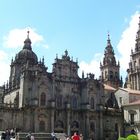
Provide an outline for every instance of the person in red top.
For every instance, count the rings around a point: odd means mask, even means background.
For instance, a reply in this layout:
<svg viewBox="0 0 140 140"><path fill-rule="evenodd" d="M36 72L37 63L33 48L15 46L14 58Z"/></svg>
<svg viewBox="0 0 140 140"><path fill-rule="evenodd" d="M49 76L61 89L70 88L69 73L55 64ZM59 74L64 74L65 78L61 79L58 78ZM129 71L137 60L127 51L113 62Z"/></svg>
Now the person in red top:
<svg viewBox="0 0 140 140"><path fill-rule="evenodd" d="M80 140L79 134L78 136L76 132L75 132L72 137L72 140Z"/></svg>

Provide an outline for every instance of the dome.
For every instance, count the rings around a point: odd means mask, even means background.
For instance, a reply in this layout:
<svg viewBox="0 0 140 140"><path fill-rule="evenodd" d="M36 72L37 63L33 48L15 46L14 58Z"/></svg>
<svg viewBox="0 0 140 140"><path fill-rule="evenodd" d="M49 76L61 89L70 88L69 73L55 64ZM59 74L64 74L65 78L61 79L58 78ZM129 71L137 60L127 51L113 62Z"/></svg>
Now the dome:
<svg viewBox="0 0 140 140"><path fill-rule="evenodd" d="M32 51L31 42L30 38L29 37L29 31L28 34L27 38L24 42L24 44L23 48L16 56L15 60L23 64L23 63L27 63L25 62L29 61L29 63L36 64L38 61L37 55Z"/></svg>
<svg viewBox="0 0 140 140"><path fill-rule="evenodd" d="M33 51L26 49L24 49L22 50L17 54L16 59L16 60L20 61L19 60L23 62L21 63L26 63L28 59L30 63L36 64L38 60L36 55Z"/></svg>

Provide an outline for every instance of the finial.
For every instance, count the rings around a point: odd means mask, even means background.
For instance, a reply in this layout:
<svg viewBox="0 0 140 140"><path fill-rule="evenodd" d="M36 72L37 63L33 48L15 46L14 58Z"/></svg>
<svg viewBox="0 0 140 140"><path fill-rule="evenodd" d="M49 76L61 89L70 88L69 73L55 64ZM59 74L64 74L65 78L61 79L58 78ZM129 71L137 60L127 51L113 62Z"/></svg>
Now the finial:
<svg viewBox="0 0 140 140"><path fill-rule="evenodd" d="M11 63L13 63L13 58L12 56Z"/></svg>
<svg viewBox="0 0 140 140"><path fill-rule="evenodd" d="M28 29L27 34L27 38L29 38L29 33L30 33Z"/></svg>
<svg viewBox="0 0 140 140"><path fill-rule="evenodd" d="M110 40L110 34L108 30L108 40Z"/></svg>
<svg viewBox="0 0 140 140"><path fill-rule="evenodd" d="M71 61L73 61L73 57L71 57Z"/></svg>
<svg viewBox="0 0 140 140"><path fill-rule="evenodd" d="M82 71L82 78L84 78L84 71Z"/></svg>
<svg viewBox="0 0 140 140"><path fill-rule="evenodd" d="M69 51L65 50L65 56L68 56L68 52Z"/></svg>
<svg viewBox="0 0 140 140"><path fill-rule="evenodd" d="M58 59L58 54L56 54L56 59Z"/></svg>
<svg viewBox="0 0 140 140"><path fill-rule="evenodd" d="M76 58L76 63L78 63L78 58Z"/></svg>
<svg viewBox="0 0 140 140"><path fill-rule="evenodd" d="M44 55L42 59L42 64L44 64Z"/></svg>

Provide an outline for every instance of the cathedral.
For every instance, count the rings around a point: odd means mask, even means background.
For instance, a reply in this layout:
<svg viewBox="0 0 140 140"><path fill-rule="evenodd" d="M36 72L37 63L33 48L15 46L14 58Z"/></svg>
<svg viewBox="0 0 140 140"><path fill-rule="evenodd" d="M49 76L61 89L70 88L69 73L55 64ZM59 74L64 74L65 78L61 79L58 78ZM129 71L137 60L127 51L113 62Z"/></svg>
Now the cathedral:
<svg viewBox="0 0 140 140"><path fill-rule="evenodd" d="M75 132L82 133L84 137L84 140L102 140L104 139L113 140L117 139L119 135L122 135L123 131L123 114L121 108L119 108L114 96L113 93L118 87L122 86L122 78L120 78L120 66L119 62L116 62L115 54L113 49L109 35L108 34L107 44L105 48L103 61L100 64L101 75L99 79L94 79L94 74L90 73L85 76L83 71L82 77L78 77L78 62L72 60L67 50L65 50L61 58L56 57L53 64L52 72L48 72L46 67L44 63L44 57L39 62L37 55L33 52L31 44L31 40L28 31L22 50L16 54L15 58L11 60L10 69L10 74L8 82L0 88L1 93L0 116L0 130L4 130L8 128L16 128L20 132L49 133L53 132L58 133L64 133L71 136Z"/></svg>

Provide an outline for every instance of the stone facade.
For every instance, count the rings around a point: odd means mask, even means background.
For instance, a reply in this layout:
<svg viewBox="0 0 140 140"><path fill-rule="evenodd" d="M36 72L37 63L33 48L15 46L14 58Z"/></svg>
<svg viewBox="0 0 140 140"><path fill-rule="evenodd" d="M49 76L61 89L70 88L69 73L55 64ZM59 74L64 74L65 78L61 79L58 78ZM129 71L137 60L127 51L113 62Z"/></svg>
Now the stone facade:
<svg viewBox="0 0 140 140"><path fill-rule="evenodd" d="M113 106L109 107L108 105L105 106L105 92L104 85L101 81L94 78L94 74L88 74L85 78L84 73L81 79L78 75L78 62L73 61L70 57L67 50L64 53L61 58L56 57L53 66L52 72L47 72L47 68L44 63L44 58L39 62L37 55L32 51L31 42L28 32L27 38L24 42L23 49L16 55L14 61L12 58L11 64L11 68L9 81L4 85L3 90L4 90L3 95L2 101L3 105L1 107L0 114L0 126L2 130L9 128L16 128L22 132L26 132L31 131L36 133L40 132L44 132L49 133L53 131L57 133L65 133L68 135L72 135L76 131L83 134L85 140L92 139L98 140L107 139L114 139L114 135L117 138L121 130L123 122L122 113L120 109ZM119 68L118 66L117 71L118 73ZM108 98L111 96L106 96ZM111 135L109 133L111 130Z"/></svg>
<svg viewBox="0 0 140 140"><path fill-rule="evenodd" d="M100 63L101 77L101 79L103 83L111 86L112 87L116 88L121 87L123 83L122 82L122 78L120 78L120 66L119 61L117 64L116 61L115 54L113 48L111 44L111 41L109 35L108 36L107 45L105 49L104 54L103 63Z"/></svg>
<svg viewBox="0 0 140 140"><path fill-rule="evenodd" d="M140 21L139 24L139 28L137 32L136 39L135 50L131 50L131 55L128 71L127 69L128 75L126 85L128 87L135 90L140 90Z"/></svg>

